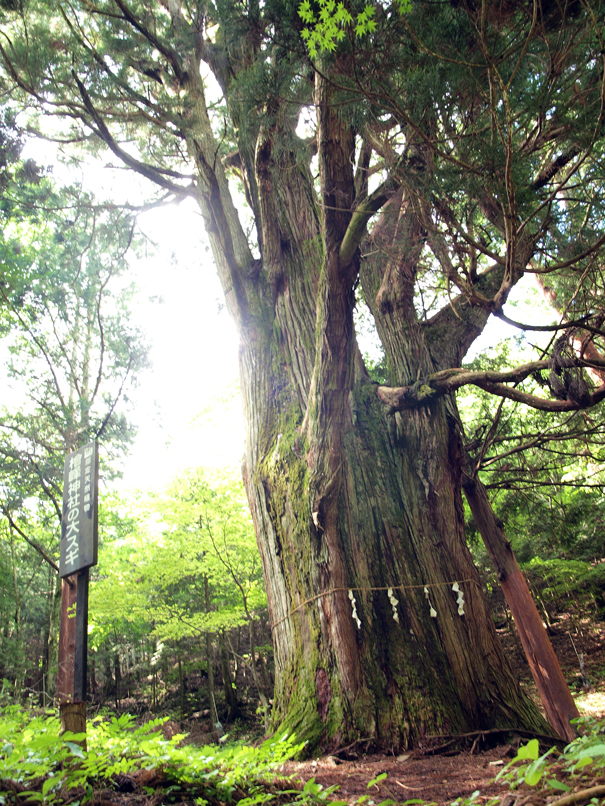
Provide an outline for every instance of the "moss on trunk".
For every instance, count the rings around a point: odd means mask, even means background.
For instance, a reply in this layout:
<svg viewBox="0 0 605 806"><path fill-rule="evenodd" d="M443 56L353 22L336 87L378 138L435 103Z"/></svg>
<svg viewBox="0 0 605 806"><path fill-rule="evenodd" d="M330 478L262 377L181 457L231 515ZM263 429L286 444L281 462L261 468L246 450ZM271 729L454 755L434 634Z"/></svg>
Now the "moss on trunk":
<svg viewBox="0 0 605 806"><path fill-rule="evenodd" d="M520 692L498 641L464 537L460 469L461 446L456 421L445 402L391 419L380 406L373 385L361 377L348 399L342 458L342 482L338 493L336 534L327 535L311 510L308 448L301 433L302 413L286 387L266 400L263 421L272 428L253 444L267 446L246 474L266 576L276 655L276 683L274 725L307 740L307 752L328 752L364 738L393 749L408 748L427 735L499 727L523 727L547 733L548 727L533 705ZM455 581L464 595L464 615L459 614ZM353 619L349 589L354 597L360 628ZM391 598L397 599L395 620Z"/></svg>

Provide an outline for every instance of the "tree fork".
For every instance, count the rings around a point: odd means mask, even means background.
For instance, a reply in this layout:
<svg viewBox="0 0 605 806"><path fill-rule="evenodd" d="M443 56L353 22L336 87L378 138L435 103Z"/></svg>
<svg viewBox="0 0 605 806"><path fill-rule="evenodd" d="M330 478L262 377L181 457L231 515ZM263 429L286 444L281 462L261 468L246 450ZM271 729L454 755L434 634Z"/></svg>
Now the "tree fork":
<svg viewBox="0 0 605 806"><path fill-rule="evenodd" d="M501 586L515 622L528 663L550 723L560 736L571 742L577 734L569 721L580 716L525 579L516 559L510 544L498 523L483 485L481 481L463 473L463 488L474 519L497 573Z"/></svg>

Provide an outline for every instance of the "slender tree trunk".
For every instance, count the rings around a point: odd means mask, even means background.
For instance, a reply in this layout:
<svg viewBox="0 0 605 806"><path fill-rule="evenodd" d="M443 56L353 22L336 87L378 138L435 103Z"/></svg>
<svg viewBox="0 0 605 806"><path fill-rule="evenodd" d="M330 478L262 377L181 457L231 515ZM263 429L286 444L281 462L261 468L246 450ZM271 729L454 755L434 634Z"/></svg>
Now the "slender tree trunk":
<svg viewBox="0 0 605 806"><path fill-rule="evenodd" d="M114 690L116 709L119 711L121 695L122 697L121 686L122 678L119 652L116 651L114 654L114 670L115 692Z"/></svg>
<svg viewBox="0 0 605 806"><path fill-rule="evenodd" d="M208 690L210 705L210 710L212 722L215 726L219 724L218 714L216 705L215 692L214 659L212 637L211 633L205 633L205 643L207 663L208 686ZM207 614L211 611L210 590L208 577L204 577L205 606Z"/></svg>
<svg viewBox="0 0 605 806"><path fill-rule="evenodd" d="M104 661L104 675L105 679L104 690L104 697L106 698L111 695L115 693L115 685L112 672L111 659L110 655L106 653Z"/></svg>
<svg viewBox="0 0 605 806"><path fill-rule="evenodd" d="M54 582L54 592L51 596L48 609L47 631L46 635L44 661L44 687L48 696L52 698L55 692L56 670L58 655L58 629L61 606L61 581L49 566L49 576Z"/></svg>
<svg viewBox="0 0 605 806"><path fill-rule="evenodd" d="M212 637L210 633L205 633L205 644L207 663L208 689L209 703L211 719L215 727L219 722L218 714L216 704L215 680L214 671L214 663Z"/></svg>
<svg viewBox="0 0 605 806"><path fill-rule="evenodd" d="M501 585L512 613L527 660L550 723L561 737L571 742L576 734L570 720L580 716L540 617L526 581L519 567L509 542L495 516L485 490L480 481L466 475L464 485L464 491L477 526L494 565Z"/></svg>
<svg viewBox="0 0 605 806"><path fill-rule="evenodd" d="M227 720L231 721L236 718L239 710L237 692L232 677L229 661L229 657L223 633L219 634L219 647L221 666L221 670L225 700L228 710Z"/></svg>
<svg viewBox="0 0 605 806"><path fill-rule="evenodd" d="M179 685L179 693L180 707L181 717L185 719L186 711L185 690L184 681L184 677L182 667L182 660L180 650L177 654L177 662Z"/></svg>
<svg viewBox="0 0 605 806"><path fill-rule="evenodd" d="M263 691L268 695L272 688L267 668L267 664L264 652L259 648L257 652L258 663L260 668L260 676L262 683Z"/></svg>
<svg viewBox="0 0 605 806"><path fill-rule="evenodd" d="M13 593L14 600L13 629L13 663L14 685L14 694L15 700L19 701L23 695L23 690L25 670L25 665L24 648L22 644L21 621L21 603L22 599L18 581L17 568L17 561L15 555L14 541L12 529L10 529L10 540L12 571Z"/></svg>
<svg viewBox="0 0 605 806"><path fill-rule="evenodd" d="M96 675L96 652L92 652L90 659L90 688L91 698L94 703L98 686Z"/></svg>
<svg viewBox="0 0 605 806"><path fill-rule="evenodd" d="M261 705L265 733L269 733L270 723L270 712L271 710L269 700L268 691L265 687L264 682L259 674L257 667L257 655L254 625L254 621L250 614L248 614L248 629L250 649L250 668ZM261 656L261 669L263 663Z"/></svg>

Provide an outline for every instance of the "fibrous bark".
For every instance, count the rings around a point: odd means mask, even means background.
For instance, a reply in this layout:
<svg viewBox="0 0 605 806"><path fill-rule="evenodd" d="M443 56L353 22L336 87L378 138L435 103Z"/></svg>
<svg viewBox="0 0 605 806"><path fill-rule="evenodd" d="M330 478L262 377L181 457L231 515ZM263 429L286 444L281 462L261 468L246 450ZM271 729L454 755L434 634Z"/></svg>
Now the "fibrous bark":
<svg viewBox="0 0 605 806"><path fill-rule="evenodd" d="M358 251L348 262L341 260L340 248L350 223L353 201L353 135L330 103L328 86L318 77L316 89L319 158L323 213L319 220L307 214L293 188L283 182L296 171L293 154L273 162L269 137L256 152L259 182L265 250L272 254L268 272L263 268L254 280L271 302L272 329L245 330L241 353L242 383L248 431L244 472L265 571L276 653L276 724L306 738L310 749L330 750L364 737L398 749L419 741L425 733L454 732L476 727L524 725L546 730L540 716L521 694L499 646L464 537L461 495L461 440L453 404L442 399L392 417L382 404L359 356L353 323L354 283L358 274ZM429 351L424 330L410 315L415 255L395 249L389 269L377 295L368 267L366 300L377 298L376 320L389 360L403 383L440 368ZM402 227L408 227L405 201L401 195L398 210ZM464 593L463 615L459 611L455 582ZM286 220L288 240L279 225ZM449 338L462 338L453 328Z"/></svg>

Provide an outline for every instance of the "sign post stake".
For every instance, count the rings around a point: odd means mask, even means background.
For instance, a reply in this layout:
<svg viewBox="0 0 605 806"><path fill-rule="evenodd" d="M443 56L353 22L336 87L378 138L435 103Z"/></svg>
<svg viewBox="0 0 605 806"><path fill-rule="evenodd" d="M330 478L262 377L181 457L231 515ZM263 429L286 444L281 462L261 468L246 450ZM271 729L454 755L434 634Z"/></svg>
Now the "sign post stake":
<svg viewBox="0 0 605 806"><path fill-rule="evenodd" d="M75 635L75 621L68 617L76 605L76 576L61 579L61 586L60 633L58 651L58 665L56 686L57 696L60 703L71 702L73 690Z"/></svg>
<svg viewBox="0 0 605 806"><path fill-rule="evenodd" d="M89 569L87 568L79 572L77 582L75 634L74 681L74 701L86 702L87 686L87 646Z"/></svg>
<svg viewBox="0 0 605 806"><path fill-rule="evenodd" d="M96 441L66 456L65 460L60 570L62 589L57 690L59 701L62 732L85 733L86 725L88 602L89 568L97 563L98 549L98 453Z"/></svg>

